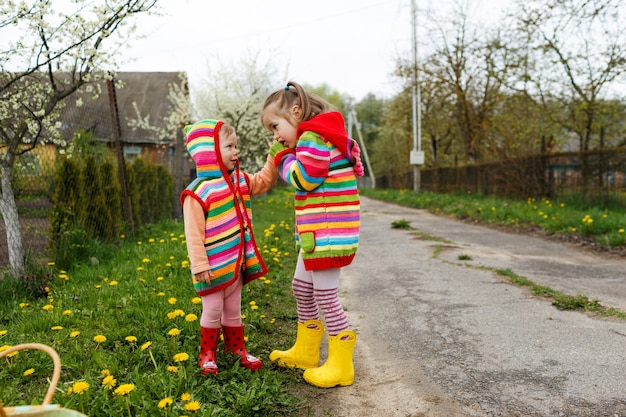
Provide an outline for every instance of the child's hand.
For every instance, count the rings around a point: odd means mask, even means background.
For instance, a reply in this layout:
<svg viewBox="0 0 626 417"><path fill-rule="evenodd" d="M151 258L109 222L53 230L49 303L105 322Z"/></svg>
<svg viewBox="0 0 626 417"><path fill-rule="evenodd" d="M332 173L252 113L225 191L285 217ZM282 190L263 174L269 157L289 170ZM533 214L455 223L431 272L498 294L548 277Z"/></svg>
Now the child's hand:
<svg viewBox="0 0 626 417"><path fill-rule="evenodd" d="M214 275L211 270L206 270L208 271L204 271L197 274L195 274L195 279L200 282L204 282L209 283L212 278L214 278Z"/></svg>

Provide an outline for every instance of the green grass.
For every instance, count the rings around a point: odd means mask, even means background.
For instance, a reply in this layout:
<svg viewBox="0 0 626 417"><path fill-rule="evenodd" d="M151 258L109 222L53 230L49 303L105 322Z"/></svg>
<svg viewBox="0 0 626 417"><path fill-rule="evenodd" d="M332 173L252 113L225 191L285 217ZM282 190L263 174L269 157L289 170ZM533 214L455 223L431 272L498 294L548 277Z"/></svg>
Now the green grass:
<svg viewBox="0 0 626 417"><path fill-rule="evenodd" d="M37 292L38 285L29 281L17 283L7 276L0 282L0 348L31 342L47 344L59 352L63 366L60 382L53 402L83 412L91 417L104 416L200 415L205 416L310 416L305 400L313 391L301 378L301 372L279 368L269 362L268 356L273 348L288 348L294 339L296 323L295 301L289 290L295 258L292 193L279 189L253 201L256 238L270 271L265 279L257 280L244 287L242 304L248 351L264 360L264 367L255 373L239 367L235 357L224 355L222 343L218 354L219 376L201 376L197 364L201 305L191 285L182 222L173 222L145 228L133 239L123 238L109 247L105 257L93 257L87 262L77 262L64 272L51 265L40 267L41 282L48 284L47 291ZM40 402L46 392L52 372L52 360L40 351L21 351L17 355L3 359L0 364L1 402L13 406Z"/></svg>
<svg viewBox="0 0 626 417"><path fill-rule="evenodd" d="M562 201L555 201L528 196L523 200L512 200L495 196L466 193L440 194L424 191L417 194L410 190L363 189L360 194L373 198L396 203L405 206L426 209L433 213L450 216L461 219L470 219L484 223L505 226L513 228L538 228L550 235L558 234L571 237L590 238L600 245L613 248L626 246L626 210L623 205L613 204L611 209L603 208L602 203L595 207L582 197L577 200L573 195ZM622 200L626 199L626 194L622 193Z"/></svg>

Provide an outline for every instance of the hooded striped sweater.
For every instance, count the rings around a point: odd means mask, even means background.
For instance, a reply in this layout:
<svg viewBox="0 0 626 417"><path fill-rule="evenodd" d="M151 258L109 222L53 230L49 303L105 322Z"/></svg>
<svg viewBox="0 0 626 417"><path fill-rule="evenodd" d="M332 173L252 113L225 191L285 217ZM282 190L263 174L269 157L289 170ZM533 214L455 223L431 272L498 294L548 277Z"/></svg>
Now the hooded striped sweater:
<svg viewBox="0 0 626 417"><path fill-rule="evenodd" d="M203 120L185 128L187 139L186 143L188 151L195 161L197 176L181 194L181 205L184 205L186 197L190 197L199 202L204 212L205 220L204 246L209 266L215 277L208 283L198 281L193 278L194 287L198 295L205 295L225 288L241 278L242 271L244 284L265 275L267 269L257 247L252 228L252 218L249 187L246 174L240 173L238 163L233 173L229 173L224 166L219 151L219 129L223 122L216 120ZM192 272L197 269L192 261Z"/></svg>
<svg viewBox="0 0 626 417"><path fill-rule="evenodd" d="M317 116L299 125L297 130L298 140L295 150L291 150L277 142L273 144L270 153L275 156L275 163L283 180L295 188L296 238L299 244L306 270L319 270L342 267L351 264L358 248L360 225L360 202L356 179L356 175L364 175L357 143L347 135L342 115L338 112L329 112Z"/></svg>

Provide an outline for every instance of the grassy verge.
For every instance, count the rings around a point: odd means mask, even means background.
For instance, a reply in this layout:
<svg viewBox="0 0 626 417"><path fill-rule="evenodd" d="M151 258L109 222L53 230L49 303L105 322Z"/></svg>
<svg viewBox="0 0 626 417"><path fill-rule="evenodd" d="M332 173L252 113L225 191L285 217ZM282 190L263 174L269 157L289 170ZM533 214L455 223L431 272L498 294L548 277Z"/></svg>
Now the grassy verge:
<svg viewBox="0 0 626 417"><path fill-rule="evenodd" d="M0 281L0 349L23 343L35 342L49 345L56 349L62 360L62 376L53 402L92 416L148 416L157 415L180 416L300 416L309 415L306 403L307 393L311 392L299 372L277 368L268 361L271 349L288 347L294 340L296 312L290 286L295 259L292 193L280 189L253 201L256 238L271 272L264 278L244 287L242 304L248 351L264 360L264 367L256 373L240 368L234 357L225 355L221 343L218 355L219 376L202 377L196 364L199 341L199 318L201 305L191 285L182 222L174 222L148 227L132 240L123 237L112 247L98 246L89 262L77 262L64 272L49 264L38 276L21 277L19 283L7 277ZM51 360L43 353L36 351L21 351L15 356L4 358L0 366L1 402L13 406L40 402L48 386L52 368Z"/></svg>
<svg viewBox="0 0 626 417"><path fill-rule="evenodd" d="M416 193L406 190L362 190L360 194L373 198L415 208L426 209L436 214L448 215L461 219L471 219L480 222L510 227L532 227L539 228L550 234L556 233L585 236L594 240L598 243L609 247L625 249L626 243L626 210L609 210L591 206L586 201L578 203L570 197L567 203L529 198L525 201L514 201L492 196L465 194L438 194L427 192ZM551 299L554 306L562 310L580 310L603 316L626 319L626 312L602 306L598 300L590 300L586 295L568 295L545 286L538 285L527 278L518 275L509 269L495 269L487 268L518 286L529 288L536 296ZM391 228L411 229L410 224L405 220L392 222ZM442 239L416 232L421 238L439 241ZM460 255L459 261L472 260L468 255ZM436 246L434 257L438 257L442 246Z"/></svg>
<svg viewBox="0 0 626 417"><path fill-rule="evenodd" d="M415 193L411 190L362 189L362 195L410 207L426 209L436 214L448 215L461 219L469 219L485 223L521 229L528 228L540 229L549 235L560 235L566 238L590 239L603 246L610 248L626 248L626 209L617 205L611 209L590 205L588 201L571 197L562 201L554 201L529 197L524 200L511 200L495 196L466 193L448 194L439 194L428 192Z"/></svg>

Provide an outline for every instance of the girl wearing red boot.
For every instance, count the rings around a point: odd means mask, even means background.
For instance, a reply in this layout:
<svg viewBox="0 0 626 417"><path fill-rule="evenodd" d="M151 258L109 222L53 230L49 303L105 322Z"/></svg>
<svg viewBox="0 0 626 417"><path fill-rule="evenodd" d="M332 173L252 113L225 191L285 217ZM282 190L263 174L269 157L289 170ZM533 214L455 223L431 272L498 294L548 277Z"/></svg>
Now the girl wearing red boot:
<svg viewBox="0 0 626 417"><path fill-rule="evenodd" d="M252 228L252 218L250 196L264 193L270 190L276 181L278 174L272 159L268 158L266 165L258 174L250 175L239 170L237 137L233 128L221 121L206 119L185 128L187 149L196 164L196 177L181 194L186 240L194 288L202 300L202 304L199 364L203 374L217 374L216 352L221 330L224 337L225 350L241 357L240 366L257 371L262 365L261 360L247 353L244 341L244 328L241 317L241 298L242 286L267 274L267 269L257 248Z"/></svg>
<svg viewBox="0 0 626 417"><path fill-rule="evenodd" d="M332 110L327 102L307 92L297 83L289 82L286 87L271 94L266 100L261 114L263 125L274 134L275 141L271 147L270 154L283 180L295 188L296 236L300 249L292 285L297 304L298 320L297 337L293 347L285 351L274 350L269 357L280 366L305 368L303 376L308 383L323 388L351 385L354 379L353 356L356 335L349 327L348 320L338 298L338 285L341 268L351 263L358 248L360 223L360 203L356 180L363 173L358 144L347 135L342 114ZM320 345L325 330L320 319L320 310L323 314L328 332L328 357L323 366L319 365Z"/></svg>

